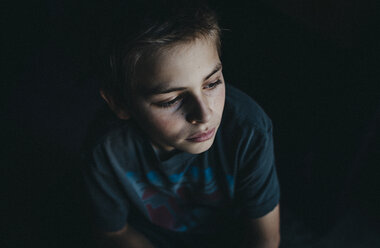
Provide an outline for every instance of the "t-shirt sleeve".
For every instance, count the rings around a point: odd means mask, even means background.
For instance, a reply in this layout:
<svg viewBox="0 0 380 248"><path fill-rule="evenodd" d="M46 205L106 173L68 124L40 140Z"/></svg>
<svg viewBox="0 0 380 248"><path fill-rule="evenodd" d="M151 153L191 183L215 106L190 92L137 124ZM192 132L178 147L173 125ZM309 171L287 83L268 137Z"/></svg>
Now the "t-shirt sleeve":
<svg viewBox="0 0 380 248"><path fill-rule="evenodd" d="M245 140L241 154L240 165L238 176L236 191L239 206L242 211L243 216L250 218L258 218L265 215L275 208L275 206L279 203L280 195L280 191L279 184L276 172L273 145L272 127L271 125L264 130L252 128L249 132L245 134Z"/></svg>
<svg viewBox="0 0 380 248"><path fill-rule="evenodd" d="M99 231L111 232L120 230L126 223L128 211L128 203L125 197L121 191L119 183L117 178L114 174L112 168L107 168L107 163L101 159L96 154L92 153L92 155L86 156L85 161L86 165L83 170L84 181L86 190L88 194L90 203L92 205L94 222Z"/></svg>

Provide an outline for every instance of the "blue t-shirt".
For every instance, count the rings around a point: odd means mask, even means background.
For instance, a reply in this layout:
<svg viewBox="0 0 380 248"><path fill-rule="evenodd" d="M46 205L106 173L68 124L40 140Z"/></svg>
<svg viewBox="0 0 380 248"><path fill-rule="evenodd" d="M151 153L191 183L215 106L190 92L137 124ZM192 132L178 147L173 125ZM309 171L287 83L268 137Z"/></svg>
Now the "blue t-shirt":
<svg viewBox="0 0 380 248"><path fill-rule="evenodd" d="M197 155L181 152L177 152L165 161L160 160L143 131L132 121L121 122L105 133L86 152L86 166L84 170L85 181L93 207L97 226L101 231L117 231L127 223L145 222L162 229L180 233L196 233L200 234L217 233L230 224L232 220L247 220L264 216L279 203L279 186L275 168L271 121L257 103L244 93L231 86L226 85L226 101L222 119L213 144L209 150Z"/></svg>

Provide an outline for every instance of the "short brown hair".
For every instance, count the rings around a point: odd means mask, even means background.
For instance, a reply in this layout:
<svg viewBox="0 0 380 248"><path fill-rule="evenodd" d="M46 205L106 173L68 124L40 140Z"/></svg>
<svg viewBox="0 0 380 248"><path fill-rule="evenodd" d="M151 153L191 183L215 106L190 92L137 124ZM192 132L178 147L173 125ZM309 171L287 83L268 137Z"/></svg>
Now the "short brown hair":
<svg viewBox="0 0 380 248"><path fill-rule="evenodd" d="M115 103L121 107L128 106L129 97L127 97L137 80L135 73L137 67L142 58L154 54L164 48L170 47L181 42L185 42L192 41L198 38L205 38L214 40L219 56L221 47L220 36L221 32L218 23L216 13L204 4L194 4L194 1L185 2L176 0L178 1L153 1L148 5L129 5L126 12L120 11L120 16L112 27L113 31L109 41L109 46L105 58L108 59L107 77L103 82L101 86L103 93L112 98Z"/></svg>

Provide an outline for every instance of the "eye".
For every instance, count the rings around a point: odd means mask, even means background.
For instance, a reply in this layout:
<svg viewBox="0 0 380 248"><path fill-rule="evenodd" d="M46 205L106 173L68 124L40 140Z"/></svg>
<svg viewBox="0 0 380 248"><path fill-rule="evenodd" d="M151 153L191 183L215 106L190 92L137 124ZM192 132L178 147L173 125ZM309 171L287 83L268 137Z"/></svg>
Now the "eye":
<svg viewBox="0 0 380 248"><path fill-rule="evenodd" d="M219 79L218 80L212 83L208 84L203 88L207 89L213 89L215 88L223 82Z"/></svg>
<svg viewBox="0 0 380 248"><path fill-rule="evenodd" d="M177 97L172 100L166 102L162 102L156 103L156 105L162 108L168 108L176 105L181 102L182 98L182 96L179 96Z"/></svg>

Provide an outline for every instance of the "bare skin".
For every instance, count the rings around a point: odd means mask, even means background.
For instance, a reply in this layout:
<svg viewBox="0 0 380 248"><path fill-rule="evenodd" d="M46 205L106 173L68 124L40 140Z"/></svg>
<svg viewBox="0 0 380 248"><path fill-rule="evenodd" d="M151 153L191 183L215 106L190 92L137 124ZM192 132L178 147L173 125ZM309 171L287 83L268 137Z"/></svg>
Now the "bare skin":
<svg viewBox="0 0 380 248"><path fill-rule="evenodd" d="M102 238L100 247L103 248L154 248L154 247L148 239L143 235L127 224L121 230L114 232L106 232L101 234Z"/></svg>
<svg viewBox="0 0 380 248"><path fill-rule="evenodd" d="M260 218L250 220L250 229L247 234L246 241L242 248L278 248L280 243L280 237L279 204L271 212L264 216ZM115 232L111 232L103 233L103 241L101 247L108 248L152 248L154 247L150 241L142 234L137 231L130 226L126 225L120 230Z"/></svg>
<svg viewBox="0 0 380 248"><path fill-rule="evenodd" d="M279 247L280 241L280 216L279 205L277 205L274 210L273 209L270 213L260 218L250 220L250 225L251 230L248 231L247 240L247 244L246 242L245 248L275 248Z"/></svg>
<svg viewBox="0 0 380 248"><path fill-rule="evenodd" d="M151 140L152 146L162 153L169 152L175 149L194 154L198 154L207 150L211 147L221 120L225 98L225 88L221 62L213 41L199 39L193 42L178 44L145 65L140 82L144 82L134 94L132 100L133 110L122 110L113 104L112 100L102 93L103 97L118 116L122 119L134 119L147 133ZM250 221L250 230L245 247L273 248L278 247L280 238L279 225L279 205L274 210L263 217ZM154 247L148 239L127 224L119 231L108 233L104 233L105 247L130 248L149 248ZM204 140L198 136L210 136Z"/></svg>
<svg viewBox="0 0 380 248"><path fill-rule="evenodd" d="M162 153L178 150L194 154L199 154L209 149L212 145L222 117L225 99L225 87L221 62L213 40L197 39L193 42L179 43L159 54L152 59L144 62L144 66L136 69L139 76L138 86L131 95L132 110L121 110L112 104L112 100L102 93L102 95L117 115L122 119L130 118L140 125L149 137L153 146ZM210 132L212 137L201 142L193 138Z"/></svg>

